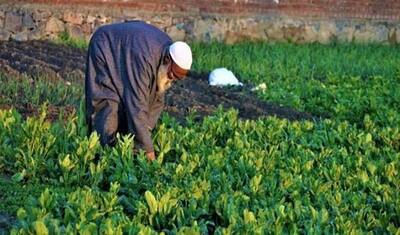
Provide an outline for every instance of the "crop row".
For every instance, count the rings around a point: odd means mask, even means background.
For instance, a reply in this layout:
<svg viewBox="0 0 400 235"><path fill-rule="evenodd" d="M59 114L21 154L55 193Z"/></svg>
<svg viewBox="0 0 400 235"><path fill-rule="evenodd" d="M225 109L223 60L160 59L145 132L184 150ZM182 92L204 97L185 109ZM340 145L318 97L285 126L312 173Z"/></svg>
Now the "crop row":
<svg viewBox="0 0 400 235"><path fill-rule="evenodd" d="M318 232L339 233L352 231L356 232L399 233L400 178L398 170L400 166L400 132L398 128L379 128L367 117L363 122L363 128L344 122L325 120L317 123L306 121L298 122L269 118L256 121L239 121L236 112L219 112L200 123L192 123L183 127L165 115L154 138L159 156L157 162L149 163L142 154L132 155L133 139L128 136L121 137L118 146L114 148L101 148L97 135L86 136L82 121L83 115L73 115L64 123L50 123L45 120L46 113L44 107L41 116L25 120L15 111L0 111L0 172L14 175L12 179L21 183L39 182L54 186L70 188L70 193L58 193L48 189L18 212L19 224L12 232L21 234L34 233L100 233L173 232L215 233L220 234L235 232L240 233L287 232L314 233Z"/></svg>

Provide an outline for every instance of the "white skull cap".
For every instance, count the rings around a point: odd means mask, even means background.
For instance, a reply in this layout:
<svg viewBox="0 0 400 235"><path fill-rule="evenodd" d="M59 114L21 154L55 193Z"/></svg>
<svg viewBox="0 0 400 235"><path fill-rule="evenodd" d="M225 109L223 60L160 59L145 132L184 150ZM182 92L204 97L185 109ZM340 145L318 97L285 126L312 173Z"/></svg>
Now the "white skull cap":
<svg viewBox="0 0 400 235"><path fill-rule="evenodd" d="M171 56L173 61L181 68L186 70L190 70L192 62L192 53L190 47L187 43L180 41L178 41L169 46L169 52Z"/></svg>

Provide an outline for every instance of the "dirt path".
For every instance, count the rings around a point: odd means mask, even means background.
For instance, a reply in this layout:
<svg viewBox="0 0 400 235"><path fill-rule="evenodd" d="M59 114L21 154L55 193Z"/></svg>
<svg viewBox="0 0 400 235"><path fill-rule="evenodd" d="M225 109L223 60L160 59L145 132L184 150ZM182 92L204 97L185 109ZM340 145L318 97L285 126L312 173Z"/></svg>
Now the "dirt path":
<svg viewBox="0 0 400 235"><path fill-rule="evenodd" d="M166 93L166 104L165 111L179 120L184 120L189 113L195 111L197 119L199 119L214 112L218 105L222 105L225 108L236 108L239 112L239 117L246 119L256 119L260 117L268 116L272 115L292 120L307 119L313 118L310 114L301 112L274 104L260 101L250 92L250 86L231 88L221 88L209 86L207 80L207 74L201 75L192 75L183 81L178 82ZM62 79L76 82L82 84L84 75L86 52L82 50L68 47L44 41L18 42L0 42L0 71L11 76L17 76L18 74L25 73L30 76L45 76L49 79Z"/></svg>

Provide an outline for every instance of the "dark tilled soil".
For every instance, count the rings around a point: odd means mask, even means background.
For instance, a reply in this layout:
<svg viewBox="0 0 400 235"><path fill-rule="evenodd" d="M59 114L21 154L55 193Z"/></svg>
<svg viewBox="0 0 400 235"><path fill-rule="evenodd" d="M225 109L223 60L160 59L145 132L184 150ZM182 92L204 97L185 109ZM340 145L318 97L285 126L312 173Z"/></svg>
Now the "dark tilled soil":
<svg viewBox="0 0 400 235"><path fill-rule="evenodd" d="M310 114L301 112L274 104L260 101L252 94L250 86L237 87L226 87L224 88L209 86L208 83L207 75L203 76L192 76L182 81L178 81L166 94L166 111L171 115L179 119L188 115L190 112L195 111L196 117L201 118L214 112L219 105L222 105L225 109L233 108L237 109L240 118L247 119L256 119L260 117L275 115L275 116L291 120L312 119Z"/></svg>
<svg viewBox="0 0 400 235"><path fill-rule="evenodd" d="M81 79L84 75L86 52L82 50L44 41L19 42L11 41L9 42L0 42L0 69L10 74L21 73L25 73L32 76L45 76L51 79L63 79L70 80Z"/></svg>
<svg viewBox="0 0 400 235"><path fill-rule="evenodd" d="M192 74L187 79L178 82L166 93L166 104L165 111L179 120L184 120L188 114L194 112L197 119L199 119L214 112L219 104L226 108L236 108L239 112L239 117L245 119L255 119L271 115L292 120L307 119L312 119L312 115L274 104L258 100L250 91L251 86L223 88L209 86L207 80L207 74L200 75ZM84 75L86 52L82 50L60 45L45 41L17 42L0 42L0 71L11 76L17 76L24 73L30 76L45 76L49 79L62 79L70 81L75 81L82 84ZM23 111L29 111L29 108Z"/></svg>

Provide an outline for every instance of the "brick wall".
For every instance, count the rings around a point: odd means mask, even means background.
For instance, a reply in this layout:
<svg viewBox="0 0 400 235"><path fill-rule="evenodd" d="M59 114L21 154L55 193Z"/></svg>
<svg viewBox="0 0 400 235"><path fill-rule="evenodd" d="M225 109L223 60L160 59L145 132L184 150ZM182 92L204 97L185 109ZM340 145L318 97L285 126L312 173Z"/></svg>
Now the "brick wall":
<svg viewBox="0 0 400 235"><path fill-rule="evenodd" d="M260 15L269 14L282 14L290 16L307 17L330 18L372 19L381 20L400 20L400 0L188 0L184 1L174 0L125 0L121 1L113 0L31 0L26 2L53 4L74 4L98 6L100 5L110 7L124 7L140 9L148 11L165 12L171 12L200 13L212 13L242 15L256 14Z"/></svg>

